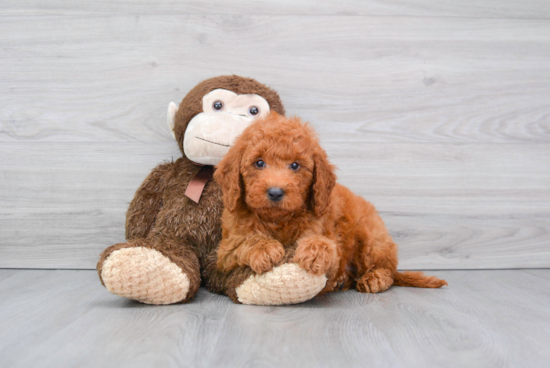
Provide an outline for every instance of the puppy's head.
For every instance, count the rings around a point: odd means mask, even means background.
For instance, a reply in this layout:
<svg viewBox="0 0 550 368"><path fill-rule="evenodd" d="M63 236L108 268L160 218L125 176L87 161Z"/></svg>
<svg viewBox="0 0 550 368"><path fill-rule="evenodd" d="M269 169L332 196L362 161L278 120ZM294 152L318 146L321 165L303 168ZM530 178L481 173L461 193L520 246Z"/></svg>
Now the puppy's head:
<svg viewBox="0 0 550 368"><path fill-rule="evenodd" d="M325 213L331 192L335 184L334 167L328 162L325 151L321 148L314 132L307 124L302 124L298 117L289 119L272 112L269 116L254 123L245 130L218 165L213 178L222 186L224 205L231 213L240 207L246 207L258 213L272 218L303 210L312 210L318 217Z"/></svg>

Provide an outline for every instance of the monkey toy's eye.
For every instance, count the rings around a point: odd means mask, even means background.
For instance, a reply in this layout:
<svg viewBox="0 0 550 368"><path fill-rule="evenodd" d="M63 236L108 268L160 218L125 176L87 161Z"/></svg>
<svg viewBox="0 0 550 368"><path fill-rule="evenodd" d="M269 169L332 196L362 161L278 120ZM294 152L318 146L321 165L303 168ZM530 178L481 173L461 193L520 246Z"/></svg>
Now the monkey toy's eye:
<svg viewBox="0 0 550 368"><path fill-rule="evenodd" d="M290 165L290 169L295 171L299 169L300 165L298 163L294 162L291 164Z"/></svg>
<svg viewBox="0 0 550 368"><path fill-rule="evenodd" d="M217 110L218 111L222 109L224 105L223 106L223 102L218 100L219 101L215 101L212 106L213 106L214 110Z"/></svg>
<svg viewBox="0 0 550 368"><path fill-rule="evenodd" d="M258 114L259 113L259 109L255 106L251 106L249 109L250 114L254 116Z"/></svg>
<svg viewBox="0 0 550 368"><path fill-rule="evenodd" d="M266 164L265 163L263 160L258 160L255 162L255 166L258 168L264 168Z"/></svg>

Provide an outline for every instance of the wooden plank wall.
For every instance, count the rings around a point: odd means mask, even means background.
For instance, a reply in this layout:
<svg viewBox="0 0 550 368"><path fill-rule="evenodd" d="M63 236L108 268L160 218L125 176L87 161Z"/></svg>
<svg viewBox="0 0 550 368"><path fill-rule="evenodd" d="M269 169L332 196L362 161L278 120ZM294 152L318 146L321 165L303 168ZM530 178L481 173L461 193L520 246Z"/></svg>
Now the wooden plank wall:
<svg viewBox="0 0 550 368"><path fill-rule="evenodd" d="M550 3L544 0L392 1L246 1L184 2L179 1L83 2L7 0L0 4L0 268L93 268L102 249L124 239L124 213L137 187L155 165L180 154L165 125L167 102L180 101L188 90L204 78L231 73L253 77L279 90L289 114L301 116L315 125L333 162L338 165L340 181L375 204L400 245L401 268L422 269L550 267Z"/></svg>

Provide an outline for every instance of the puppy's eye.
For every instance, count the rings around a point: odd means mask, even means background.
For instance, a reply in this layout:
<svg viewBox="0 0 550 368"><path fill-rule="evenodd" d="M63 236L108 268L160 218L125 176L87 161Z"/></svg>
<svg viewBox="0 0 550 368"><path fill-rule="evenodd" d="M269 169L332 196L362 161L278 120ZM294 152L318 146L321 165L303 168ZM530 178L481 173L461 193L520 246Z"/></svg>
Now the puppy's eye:
<svg viewBox="0 0 550 368"><path fill-rule="evenodd" d="M264 168L266 164L265 163L263 160L259 160L255 162L255 166L258 168Z"/></svg>
<svg viewBox="0 0 550 368"><path fill-rule="evenodd" d="M255 106L251 106L249 109L249 113L254 116L258 114L259 113L259 109Z"/></svg>
<svg viewBox="0 0 550 368"><path fill-rule="evenodd" d="M213 106L213 109L218 111L222 109L224 105L223 106L223 102L218 100L219 101L215 101L212 106Z"/></svg>
<svg viewBox="0 0 550 368"><path fill-rule="evenodd" d="M291 164L290 165L290 169L295 171L299 169L300 165L298 163L294 162Z"/></svg>

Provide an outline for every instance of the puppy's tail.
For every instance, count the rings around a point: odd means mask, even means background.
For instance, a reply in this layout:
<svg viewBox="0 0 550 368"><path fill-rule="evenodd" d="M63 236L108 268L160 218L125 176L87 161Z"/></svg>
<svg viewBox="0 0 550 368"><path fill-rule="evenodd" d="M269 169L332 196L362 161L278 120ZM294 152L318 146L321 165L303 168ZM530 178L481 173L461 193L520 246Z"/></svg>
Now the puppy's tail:
<svg viewBox="0 0 550 368"><path fill-rule="evenodd" d="M408 271L406 272L396 272L394 276L394 281L393 285L410 287L429 288L439 288L445 285L448 285L446 281L438 278L434 276L430 276L426 275L422 272L416 271L417 272Z"/></svg>

